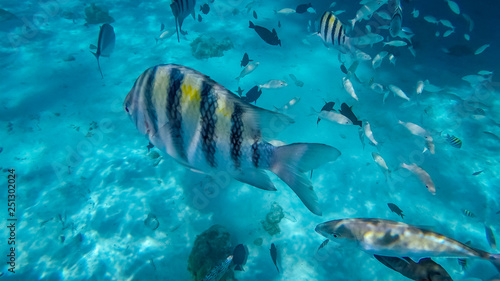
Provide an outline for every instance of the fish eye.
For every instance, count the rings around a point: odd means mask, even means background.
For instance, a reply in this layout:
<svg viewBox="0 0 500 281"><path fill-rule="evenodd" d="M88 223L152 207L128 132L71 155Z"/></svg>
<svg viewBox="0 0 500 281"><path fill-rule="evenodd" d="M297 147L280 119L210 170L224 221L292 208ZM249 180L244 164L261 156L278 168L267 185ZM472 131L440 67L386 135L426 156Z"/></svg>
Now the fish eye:
<svg viewBox="0 0 500 281"><path fill-rule="evenodd" d="M339 238L342 236L338 233L333 233L333 237L335 238Z"/></svg>

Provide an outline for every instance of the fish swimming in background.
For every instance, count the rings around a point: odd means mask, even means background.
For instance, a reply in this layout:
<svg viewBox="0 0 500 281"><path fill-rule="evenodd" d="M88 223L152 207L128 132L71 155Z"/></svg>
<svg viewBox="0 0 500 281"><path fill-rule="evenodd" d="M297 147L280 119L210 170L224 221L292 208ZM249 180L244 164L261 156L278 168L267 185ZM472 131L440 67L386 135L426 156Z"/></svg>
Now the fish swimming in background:
<svg viewBox="0 0 500 281"><path fill-rule="evenodd" d="M415 164L408 165L402 162L401 167L406 169L410 171L417 176L422 183L424 183L429 192L433 195L437 194L436 193L436 189L434 184L429 174L423 169Z"/></svg>
<svg viewBox="0 0 500 281"><path fill-rule="evenodd" d="M289 74L289 77L294 81L295 85L299 87L303 87L304 83L304 82L297 79L294 74Z"/></svg>
<svg viewBox="0 0 500 281"><path fill-rule="evenodd" d="M102 78L103 78L103 75L101 70L99 61L99 57L109 57L111 54L114 48L115 44L115 35L113 27L109 24L103 24L100 29L98 40L98 43L96 47L96 51L95 53L91 52L96 57L98 65L99 70Z"/></svg>
<svg viewBox="0 0 500 281"><path fill-rule="evenodd" d="M309 210L317 215L321 215L318 198L311 183L304 173L321 165L336 160L340 155L340 151L330 146L312 143L298 143L275 147L264 140L270 139L294 121L285 115L259 108L244 102L237 96L207 76L191 68L173 64L152 66L139 76L124 101L124 109L134 123L141 134L147 135L151 143L189 169L210 175L223 171L229 176L241 182L266 190L275 191L275 186L265 171L268 170L274 173L288 185L298 196Z"/></svg>
<svg viewBox="0 0 500 281"><path fill-rule="evenodd" d="M299 97L294 97L283 106L280 108L275 107L278 112L284 112L290 109L299 102L301 98Z"/></svg>
<svg viewBox="0 0 500 281"><path fill-rule="evenodd" d="M393 93L395 97L396 95L408 101L410 101L410 97L409 99L406 94L398 87L392 84L388 86L389 90L391 90Z"/></svg>
<svg viewBox="0 0 500 281"><path fill-rule="evenodd" d="M333 106L334 108L335 102L326 102L325 100L325 105L321 108L320 112L323 111L334 111ZM318 125L321 119L319 117L317 120L317 125Z"/></svg>
<svg viewBox="0 0 500 281"><path fill-rule="evenodd" d="M187 34L186 33L182 31L182 25L185 18L190 14L192 15L193 19L195 19L195 10L196 0L172 0L172 2L170 5L173 14L175 18L176 27L178 42L180 42L179 33L183 34Z"/></svg>
<svg viewBox="0 0 500 281"><path fill-rule="evenodd" d="M257 86L254 86L247 92L245 96L241 97L242 100L249 103L255 102L256 105L256 102L261 95L262 94L262 90Z"/></svg>
<svg viewBox="0 0 500 281"><path fill-rule="evenodd" d="M420 281L453 281L453 280L443 267L435 262L428 258L421 259L418 263L407 257L403 258L374 255L376 259L386 266L400 273L404 276L410 279Z"/></svg>
<svg viewBox="0 0 500 281"><path fill-rule="evenodd" d="M400 222L388 220L372 218L352 218L346 219L333 220L317 225L315 229L318 233L331 240L350 242L354 242L363 251L370 254L393 257L408 257L414 260L423 258L442 257L454 258L475 257L489 260L498 270L500 267L500 254L494 254L470 247L458 241L438 233Z"/></svg>
<svg viewBox="0 0 500 281"><path fill-rule="evenodd" d="M253 14L254 19L258 19L258 17L256 12L254 9Z"/></svg>
<svg viewBox="0 0 500 281"><path fill-rule="evenodd" d="M400 32L401 34L402 24L402 10L400 0L396 0L396 7L393 15L391 19L389 30L392 37L396 37Z"/></svg>
<svg viewBox="0 0 500 281"><path fill-rule="evenodd" d="M242 244L238 244L235 248L233 252L233 263L235 266L234 270L240 271L244 271L243 266L246 262L248 255L248 251L246 247Z"/></svg>
<svg viewBox="0 0 500 281"><path fill-rule="evenodd" d="M453 12L458 15L459 13L460 15L460 9L457 3L453 1L449 0L445 0L448 4L449 7L452 11Z"/></svg>
<svg viewBox="0 0 500 281"><path fill-rule="evenodd" d="M424 82L421 80L420 79L417 83L416 92L417 95L421 94L423 92L424 88Z"/></svg>
<svg viewBox="0 0 500 281"><path fill-rule="evenodd" d="M482 170L480 171L475 172L471 175L476 176L482 173L484 170Z"/></svg>
<svg viewBox="0 0 500 281"><path fill-rule="evenodd" d="M486 236L488 243L492 249L496 250L497 248L496 240L492 230L489 226L485 224L485 230Z"/></svg>
<svg viewBox="0 0 500 281"><path fill-rule="evenodd" d="M279 80L278 80L272 79L274 80L269 80L269 81L262 85L259 85L260 88L273 89L285 87L288 85L285 81Z"/></svg>
<svg viewBox="0 0 500 281"><path fill-rule="evenodd" d="M404 214L402 213L403 211L396 205L392 203L389 203L387 204L391 211L395 213L400 216L401 216L402 220L404 218Z"/></svg>
<svg viewBox="0 0 500 281"><path fill-rule="evenodd" d="M357 101L359 100L356 94L353 86L351 81L346 77L343 77L343 86L347 93L349 93L350 96Z"/></svg>
<svg viewBox="0 0 500 281"><path fill-rule="evenodd" d="M474 218L477 216L474 213L466 209L462 209L462 212L464 216L472 218Z"/></svg>
<svg viewBox="0 0 500 281"><path fill-rule="evenodd" d="M350 108L346 103L342 103L341 105L341 109L339 110L340 114L344 115L346 117L350 120L351 120L353 125L357 125L361 127L362 127L362 121L358 120L358 119L352 111L352 105Z"/></svg>
<svg viewBox="0 0 500 281"><path fill-rule="evenodd" d="M361 22L363 20L369 20L372 16L380 7L388 2L388 0L375 0L367 2L357 11L355 18L351 20L352 27L354 28L354 27L357 22Z"/></svg>
<svg viewBox="0 0 500 281"><path fill-rule="evenodd" d="M267 43L271 45L277 45L281 46L281 41L278 37L276 30L273 27L272 32L268 29L261 26L255 25L250 21L249 22L249 28L254 29L261 38Z"/></svg>
<svg viewBox="0 0 500 281"><path fill-rule="evenodd" d="M202 17L199 13L198 16L198 22L202 22Z"/></svg>
<svg viewBox="0 0 500 281"><path fill-rule="evenodd" d="M382 63L384 58L388 55L388 52L386 51L380 51L382 52L378 53L372 61L372 66L375 70L376 69L381 66Z"/></svg>
<svg viewBox="0 0 500 281"><path fill-rule="evenodd" d="M245 53L241 61L241 67L246 67L250 61L254 61L250 59L249 58L249 57L247 53Z"/></svg>
<svg viewBox="0 0 500 281"><path fill-rule="evenodd" d="M375 139L372 132L371 127L368 121L364 120L363 123L362 128L363 126L365 136L370 140L373 145L377 146L378 144L378 143Z"/></svg>
<svg viewBox="0 0 500 281"><path fill-rule="evenodd" d="M446 140L452 147L460 149L462 145L462 141L460 139L453 135L445 134L445 136L444 136Z"/></svg>
<svg viewBox="0 0 500 281"><path fill-rule="evenodd" d="M318 34L323 40L326 45L331 44L335 48L344 53L351 51L351 47L350 38L345 35L345 31L343 25L332 12L327 11L321 16Z"/></svg>
<svg viewBox="0 0 500 281"><path fill-rule="evenodd" d="M280 272L278 266L277 262L277 258L278 254L277 253L277 249L274 243L271 244L270 254L278 272Z"/></svg>
<svg viewBox="0 0 500 281"><path fill-rule="evenodd" d="M341 114L335 112L329 111L321 111L319 115L318 114L318 118L330 121L330 122L337 123L343 125L353 125L353 122L347 117Z"/></svg>
<svg viewBox="0 0 500 281"><path fill-rule="evenodd" d="M210 9L209 5L206 3L204 4L201 6L200 5L200 10L203 14L207 15L209 13Z"/></svg>
<svg viewBox="0 0 500 281"><path fill-rule="evenodd" d="M210 270L208 274L201 280L203 281L219 281L222 277L227 271L233 259L233 255L230 255L220 264Z"/></svg>
<svg viewBox="0 0 500 281"><path fill-rule="evenodd" d="M242 78L251 73L258 67L260 63L258 62L254 62L245 66L245 68L241 71L239 76L235 78L239 82L241 78Z"/></svg>
<svg viewBox="0 0 500 281"><path fill-rule="evenodd" d="M238 90L236 90L236 91L241 98L244 90L239 87L238 86Z"/></svg>
<svg viewBox="0 0 500 281"><path fill-rule="evenodd" d="M372 157L373 159L382 170L387 179L389 176L390 178L390 171L384 159L378 153L374 152L372 152Z"/></svg>
<svg viewBox="0 0 500 281"><path fill-rule="evenodd" d="M327 239L322 242L317 250L318 253L319 251L319 250L326 246L328 244L329 240L330 239Z"/></svg>
<svg viewBox="0 0 500 281"><path fill-rule="evenodd" d="M306 4L301 4L297 6L295 10L297 12L295 13L301 14L307 12L310 7L312 7L312 4L310 3Z"/></svg>

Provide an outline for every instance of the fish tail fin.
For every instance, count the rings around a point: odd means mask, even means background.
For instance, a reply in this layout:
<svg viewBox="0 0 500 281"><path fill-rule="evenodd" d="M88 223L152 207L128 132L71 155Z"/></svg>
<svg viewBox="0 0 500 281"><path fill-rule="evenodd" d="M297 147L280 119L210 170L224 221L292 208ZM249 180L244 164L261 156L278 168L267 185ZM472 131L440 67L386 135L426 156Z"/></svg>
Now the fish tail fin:
<svg viewBox="0 0 500 281"><path fill-rule="evenodd" d="M485 251L486 257L497 269L500 273L500 254L494 254L486 253Z"/></svg>
<svg viewBox="0 0 500 281"><path fill-rule="evenodd" d="M180 42L179 34L179 30L178 25L177 18L175 19L176 23L176 30L178 42Z"/></svg>
<svg viewBox="0 0 500 281"><path fill-rule="evenodd" d="M255 29L253 28L255 28L254 24L250 21L249 22L249 28Z"/></svg>
<svg viewBox="0 0 500 281"><path fill-rule="evenodd" d="M91 52L96 58L97 60L98 66L101 76L102 80L103 79L103 75L100 67L99 56L97 53Z"/></svg>
<svg viewBox="0 0 500 281"><path fill-rule="evenodd" d="M304 172L314 169L322 164L336 160L341 155L340 151L335 148L323 144L305 143L295 143L293 144L276 147L272 157L270 170L274 173L290 187L297 195L308 209L313 213L317 215L322 215L319 205L318 198L313 189L312 183L304 174Z"/></svg>

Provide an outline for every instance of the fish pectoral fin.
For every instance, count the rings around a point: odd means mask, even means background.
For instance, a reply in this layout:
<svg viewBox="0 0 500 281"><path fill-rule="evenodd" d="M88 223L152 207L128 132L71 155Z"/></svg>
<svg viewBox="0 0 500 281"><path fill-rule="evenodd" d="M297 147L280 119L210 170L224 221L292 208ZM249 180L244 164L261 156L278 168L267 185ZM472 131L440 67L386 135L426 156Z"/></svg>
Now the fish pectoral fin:
<svg viewBox="0 0 500 281"><path fill-rule="evenodd" d="M260 169L246 169L235 175L234 178L239 181L256 187L264 190L273 191L277 190L272 182L269 177L264 170Z"/></svg>

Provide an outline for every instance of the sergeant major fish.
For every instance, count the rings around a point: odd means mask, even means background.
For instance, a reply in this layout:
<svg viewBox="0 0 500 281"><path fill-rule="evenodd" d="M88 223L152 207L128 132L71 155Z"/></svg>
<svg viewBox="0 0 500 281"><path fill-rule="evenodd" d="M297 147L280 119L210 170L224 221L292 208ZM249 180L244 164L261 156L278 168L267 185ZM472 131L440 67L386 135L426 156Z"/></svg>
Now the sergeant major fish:
<svg viewBox="0 0 500 281"><path fill-rule="evenodd" d="M294 121L287 116L256 107L244 102L237 96L205 75L193 69L181 65L167 64L150 67L139 77L125 99L124 108L142 135L147 135L151 143L160 150L168 154L178 162L192 170L211 175L223 171L238 181L266 190L276 190L273 183L264 170L268 170L274 173L292 188L306 206L313 214L321 215L318 199L309 180L303 173L340 157L340 151L325 144L299 143L276 147L264 141L277 133L279 128L283 129Z"/></svg>
<svg viewBox="0 0 500 281"><path fill-rule="evenodd" d="M343 53L346 53L351 50L350 38L345 35L345 31L343 25L332 12L327 11L321 16L320 21L319 35L323 40L326 45L331 44L336 48Z"/></svg>
<svg viewBox="0 0 500 281"><path fill-rule="evenodd" d="M500 271L500 255L486 252L466 245L458 241L438 233L403 223L387 220L372 218L353 218L351 219L342 219L329 221L316 226L316 232L331 240L342 241L349 241L353 242L365 252L377 255L393 257L409 257L415 260L422 258L443 257L453 258L472 257L476 257L488 260Z"/></svg>

